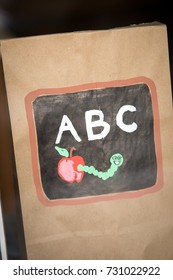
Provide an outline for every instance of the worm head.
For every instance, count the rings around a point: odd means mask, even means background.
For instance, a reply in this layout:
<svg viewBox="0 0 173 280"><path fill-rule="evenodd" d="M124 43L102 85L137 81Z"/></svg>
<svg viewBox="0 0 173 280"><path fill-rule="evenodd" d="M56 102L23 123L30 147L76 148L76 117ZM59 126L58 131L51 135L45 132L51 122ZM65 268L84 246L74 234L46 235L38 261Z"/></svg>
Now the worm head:
<svg viewBox="0 0 173 280"><path fill-rule="evenodd" d="M111 156L113 157L110 158L110 162L113 164L114 164L119 167L120 166L122 165L123 161L123 156L121 154L117 153Z"/></svg>

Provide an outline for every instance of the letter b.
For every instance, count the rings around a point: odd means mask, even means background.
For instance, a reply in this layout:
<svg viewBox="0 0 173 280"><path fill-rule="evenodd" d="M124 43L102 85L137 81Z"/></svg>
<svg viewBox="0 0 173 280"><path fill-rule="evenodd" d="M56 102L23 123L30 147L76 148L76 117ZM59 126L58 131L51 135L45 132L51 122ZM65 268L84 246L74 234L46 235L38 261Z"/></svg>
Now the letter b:
<svg viewBox="0 0 173 280"><path fill-rule="evenodd" d="M85 112L86 132L87 130L88 140L90 141L94 140L98 140L106 137L110 130L110 125L106 122L104 120L104 115L102 111L100 110L90 110ZM103 129L101 133L95 134L93 132L93 128L96 127L103 127ZM94 121L92 121L92 117L95 115L95 116L99 116L99 119Z"/></svg>

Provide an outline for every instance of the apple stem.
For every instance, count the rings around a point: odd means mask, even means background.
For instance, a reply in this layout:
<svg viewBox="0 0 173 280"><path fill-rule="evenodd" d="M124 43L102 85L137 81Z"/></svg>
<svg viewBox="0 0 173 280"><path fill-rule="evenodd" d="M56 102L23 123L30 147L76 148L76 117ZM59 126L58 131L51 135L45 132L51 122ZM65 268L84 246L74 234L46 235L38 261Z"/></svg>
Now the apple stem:
<svg viewBox="0 0 173 280"><path fill-rule="evenodd" d="M74 148L73 146L70 150L70 157L72 157L72 154L74 150L76 150L75 146Z"/></svg>

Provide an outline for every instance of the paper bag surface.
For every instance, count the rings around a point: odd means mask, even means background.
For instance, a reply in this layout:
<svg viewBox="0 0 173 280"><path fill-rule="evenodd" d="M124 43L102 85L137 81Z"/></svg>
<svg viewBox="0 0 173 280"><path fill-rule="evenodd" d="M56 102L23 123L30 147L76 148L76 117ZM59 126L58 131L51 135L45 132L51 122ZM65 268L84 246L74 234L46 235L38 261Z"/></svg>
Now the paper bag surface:
<svg viewBox="0 0 173 280"><path fill-rule="evenodd" d="M166 25L160 24L148 24L103 31L93 31L33 37L3 41L1 45L3 64L11 121L17 170L28 259L173 259L173 193L172 182L173 178L172 167L173 160L172 125L172 106L167 37Z"/></svg>

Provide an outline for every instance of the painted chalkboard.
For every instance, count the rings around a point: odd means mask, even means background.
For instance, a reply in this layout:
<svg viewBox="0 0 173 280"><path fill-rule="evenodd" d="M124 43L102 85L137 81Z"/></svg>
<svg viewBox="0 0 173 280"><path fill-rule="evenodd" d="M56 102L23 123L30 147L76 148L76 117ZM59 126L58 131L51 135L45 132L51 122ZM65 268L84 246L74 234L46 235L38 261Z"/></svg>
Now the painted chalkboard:
<svg viewBox="0 0 173 280"><path fill-rule="evenodd" d="M31 146L31 150L33 161L33 171L37 179L35 180L36 188L39 188L38 196L45 195L49 202L78 201L84 201L84 198L99 199L114 196L120 194L134 194L143 190L148 191L159 183L158 162L160 156L159 143L158 139L159 135L159 124L157 107L155 103L156 93L149 79L135 79L127 82L116 82L87 85L63 89L57 89L39 90L29 94L26 101L26 107L30 132Z"/></svg>

